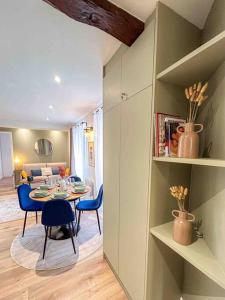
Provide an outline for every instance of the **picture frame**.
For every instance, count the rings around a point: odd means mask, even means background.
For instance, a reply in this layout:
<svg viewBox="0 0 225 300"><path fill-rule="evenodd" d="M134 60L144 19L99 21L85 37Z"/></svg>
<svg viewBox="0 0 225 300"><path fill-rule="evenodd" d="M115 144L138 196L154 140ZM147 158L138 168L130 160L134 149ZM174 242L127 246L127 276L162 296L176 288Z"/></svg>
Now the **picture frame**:
<svg viewBox="0 0 225 300"><path fill-rule="evenodd" d="M93 142L88 142L88 156L89 166L95 167L95 154L94 150L95 152L94 146L94 142L92 141Z"/></svg>

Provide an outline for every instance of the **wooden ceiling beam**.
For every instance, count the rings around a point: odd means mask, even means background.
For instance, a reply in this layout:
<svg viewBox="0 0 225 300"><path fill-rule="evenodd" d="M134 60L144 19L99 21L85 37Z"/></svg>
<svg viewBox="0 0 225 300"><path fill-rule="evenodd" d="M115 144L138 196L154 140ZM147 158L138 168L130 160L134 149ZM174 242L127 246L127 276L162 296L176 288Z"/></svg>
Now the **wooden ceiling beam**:
<svg viewBox="0 0 225 300"><path fill-rule="evenodd" d="M131 46L138 37L144 30L144 23L135 17L124 10L118 7L112 3L106 0L43 0L55 8L64 13L71 18L75 20L98 28L108 33L116 38L125 44Z"/></svg>

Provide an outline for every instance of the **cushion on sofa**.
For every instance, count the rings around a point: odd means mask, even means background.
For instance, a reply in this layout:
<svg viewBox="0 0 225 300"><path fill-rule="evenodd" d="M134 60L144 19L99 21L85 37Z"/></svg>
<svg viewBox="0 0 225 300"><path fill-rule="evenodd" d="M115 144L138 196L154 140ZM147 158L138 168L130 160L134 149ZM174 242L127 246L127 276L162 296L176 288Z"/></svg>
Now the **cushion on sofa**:
<svg viewBox="0 0 225 300"><path fill-rule="evenodd" d="M23 179L27 179L28 175L26 171L22 170L21 174L22 178Z"/></svg>
<svg viewBox="0 0 225 300"><path fill-rule="evenodd" d="M51 167L47 167L45 168L41 168L41 175L44 176L48 176L52 175L52 168Z"/></svg>
<svg viewBox="0 0 225 300"><path fill-rule="evenodd" d="M36 170L31 170L31 174L33 177L38 176L42 176L42 174L41 169L34 169Z"/></svg>
<svg viewBox="0 0 225 300"><path fill-rule="evenodd" d="M52 175L59 175L59 168L52 168Z"/></svg>

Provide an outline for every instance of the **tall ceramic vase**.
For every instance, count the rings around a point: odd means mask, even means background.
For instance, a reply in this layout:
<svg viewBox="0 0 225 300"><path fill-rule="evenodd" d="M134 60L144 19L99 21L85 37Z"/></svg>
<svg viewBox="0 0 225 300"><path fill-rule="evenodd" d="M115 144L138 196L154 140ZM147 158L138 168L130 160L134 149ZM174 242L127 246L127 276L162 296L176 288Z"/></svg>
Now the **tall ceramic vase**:
<svg viewBox="0 0 225 300"><path fill-rule="evenodd" d="M201 124L195 124L191 122L183 124L177 127L177 130L181 135L179 139L178 146L178 157L183 158L198 158L199 152L199 137L198 133L200 133L203 129L203 125ZM196 131L195 132L195 127L199 127L200 128ZM180 129L182 129L183 127L184 131Z"/></svg>
<svg viewBox="0 0 225 300"><path fill-rule="evenodd" d="M172 214L174 217L175 218L173 224L173 240L182 245L188 245L192 243L192 223L194 222L195 218L195 216L185 211L174 210L173 209Z"/></svg>

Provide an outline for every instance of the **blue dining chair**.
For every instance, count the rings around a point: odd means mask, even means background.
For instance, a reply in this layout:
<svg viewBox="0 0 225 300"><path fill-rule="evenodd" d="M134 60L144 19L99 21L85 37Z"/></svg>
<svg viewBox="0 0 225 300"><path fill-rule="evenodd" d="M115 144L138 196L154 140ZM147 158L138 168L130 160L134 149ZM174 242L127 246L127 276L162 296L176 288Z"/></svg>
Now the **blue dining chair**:
<svg viewBox="0 0 225 300"><path fill-rule="evenodd" d="M25 211L25 216L24 220L23 231L22 236L24 236L25 229L26 225L27 215L28 212L36 212L36 224L38 221L38 217L37 212L38 212L42 211L44 203L43 203L39 201L35 201L30 198L29 195L32 190L30 186L26 184L21 184L17 189L17 190L19 201L20 208L24 211Z"/></svg>
<svg viewBox="0 0 225 300"><path fill-rule="evenodd" d="M73 175L72 174L69 178L71 179L71 182L81 182L81 178L77 176Z"/></svg>
<svg viewBox="0 0 225 300"><path fill-rule="evenodd" d="M48 234L50 228L50 235L51 233L51 228L54 226L59 226L68 225L74 251L75 255L76 254L75 243L74 244L73 233L74 229L73 226L73 222L75 218L74 213L68 201L64 200L60 200L56 199L58 200L50 200L45 203L42 214L42 223L45 227L45 238L43 254L43 258L44 260Z"/></svg>
<svg viewBox="0 0 225 300"><path fill-rule="evenodd" d="M77 176L73 175L72 174L69 178L71 179L71 182L81 182L81 178ZM76 207L76 201L79 200L80 202L80 198L78 198L72 202L74 202L74 211L76 211L75 205Z"/></svg>
<svg viewBox="0 0 225 300"><path fill-rule="evenodd" d="M78 233L80 223L81 213L81 212L86 211L93 211L95 210L96 212L98 224L99 229L99 233L101 234L101 230L99 218L98 209L101 207L103 199L103 185L101 185L97 198L94 200L84 200L79 202L76 206L76 211L77 209L79 213L78 218L78 222L76 236Z"/></svg>

